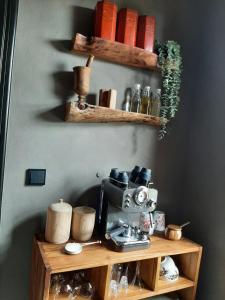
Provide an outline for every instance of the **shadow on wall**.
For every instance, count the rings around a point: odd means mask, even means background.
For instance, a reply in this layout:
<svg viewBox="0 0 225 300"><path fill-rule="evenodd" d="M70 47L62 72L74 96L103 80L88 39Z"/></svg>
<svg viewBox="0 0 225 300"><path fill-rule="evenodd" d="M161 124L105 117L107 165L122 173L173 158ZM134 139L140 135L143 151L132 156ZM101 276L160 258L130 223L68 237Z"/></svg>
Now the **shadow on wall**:
<svg viewBox="0 0 225 300"><path fill-rule="evenodd" d="M72 16L71 20L73 20L71 30L72 30L72 34L75 35L76 33L80 33L86 36L93 36L94 32L93 33L94 15L94 10L88 8L76 6L72 6L71 12L72 11L73 12L73 16Z"/></svg>
<svg viewBox="0 0 225 300"><path fill-rule="evenodd" d="M0 299L4 300L17 299L19 294L19 299L28 299L29 286L30 282L31 263L32 243L33 236L34 232L39 232L43 231L43 215L39 214L41 215L36 215L15 227L12 233L11 238L11 242L5 257L0 265ZM12 285L16 283L16 288ZM2 285L4 281L4 287Z"/></svg>
<svg viewBox="0 0 225 300"><path fill-rule="evenodd" d="M72 193L69 200L70 204L74 207L79 206L89 206L95 209L96 211L96 224L98 223L100 211L100 206L99 208L100 202L100 197L101 185L97 185L88 189L82 194L79 197L76 201L73 200L77 198L77 196L76 192Z"/></svg>
<svg viewBox="0 0 225 300"><path fill-rule="evenodd" d="M20 295L20 299L29 299L28 295L29 291L31 266L32 246L32 240L35 233L44 232L45 224L45 214L37 214L17 226L14 229L11 236L11 242L4 259L0 262L0 299L4 300L17 299L18 295ZM75 203L72 199L77 199L76 195L73 193L70 198L70 202L73 207L85 205L90 206L96 209L96 220L98 220L99 212L99 207L100 185L92 187L84 192ZM13 282L17 282L16 289L12 286ZM3 280L3 278L7 278L7 280ZM2 285L4 281L4 287Z"/></svg>

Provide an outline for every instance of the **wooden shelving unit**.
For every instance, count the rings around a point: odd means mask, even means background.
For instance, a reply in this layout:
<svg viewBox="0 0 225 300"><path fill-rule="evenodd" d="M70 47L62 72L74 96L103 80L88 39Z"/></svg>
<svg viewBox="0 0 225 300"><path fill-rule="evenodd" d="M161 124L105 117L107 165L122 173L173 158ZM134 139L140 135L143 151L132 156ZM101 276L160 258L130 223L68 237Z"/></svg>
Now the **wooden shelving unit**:
<svg viewBox="0 0 225 300"><path fill-rule="evenodd" d="M98 37L93 37L89 39L81 34L77 33L73 41L72 52L75 53L85 54L87 55L91 54L100 59L106 60L112 62L124 65L152 70L157 70L158 68L157 62L159 57L154 53L152 53L143 49L135 47L132 47L122 43L109 41Z"/></svg>
<svg viewBox="0 0 225 300"><path fill-rule="evenodd" d="M167 123L167 120L163 118L138 113L128 112L116 109L112 109L104 107L92 105L87 105L86 109L82 110L78 108L76 102L71 102L66 104L66 114L65 119L67 122L82 123L107 123L111 122L134 123L139 123L146 124L154 126L159 126Z"/></svg>
<svg viewBox="0 0 225 300"><path fill-rule="evenodd" d="M178 241L170 241L160 237L152 237L152 243L150 249L121 253L115 252L108 249L103 245L94 245L85 247L81 254L72 256L66 255L63 251L64 245L54 245L34 238L32 261L32 277L30 296L29 300L53 300L50 290L50 285L51 275L57 273L79 270L87 270L89 278L96 290L98 300L113 300L109 295L109 283L113 264L137 261L141 261L141 277L145 284L145 288L142 289L136 288L129 289L128 294L120 294L117 300L136 300L176 291L182 300L194 300L196 291L202 250L201 246L189 240L185 239ZM175 260L181 274L180 278L174 282L167 282L160 279L159 272L161 258L170 254ZM60 300L66 300L66 297L61 296Z"/></svg>

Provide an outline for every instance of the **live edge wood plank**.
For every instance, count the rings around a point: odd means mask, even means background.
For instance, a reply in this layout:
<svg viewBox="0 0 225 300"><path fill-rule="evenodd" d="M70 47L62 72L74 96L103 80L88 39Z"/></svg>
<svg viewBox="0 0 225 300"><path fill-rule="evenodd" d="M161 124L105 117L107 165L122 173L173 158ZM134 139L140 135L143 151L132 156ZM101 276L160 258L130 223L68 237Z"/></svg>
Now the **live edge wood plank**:
<svg viewBox="0 0 225 300"><path fill-rule="evenodd" d="M100 123L119 122L142 123L151 125L155 126L159 126L166 123L167 120L159 117L148 115L138 113L128 112L116 109L112 109L104 107L91 105L87 105L87 108L81 111L77 106L75 102L71 102L66 104L66 115L65 119L67 122L82 123Z"/></svg>
<svg viewBox="0 0 225 300"><path fill-rule="evenodd" d="M72 52L76 53L87 54L91 54L101 59L117 63L134 67L149 69L153 70L157 69L157 64L158 56L154 53L145 50L140 48L134 47L118 42L114 42L96 37L93 37L89 39L81 34L77 33L74 39L73 38L73 43Z"/></svg>

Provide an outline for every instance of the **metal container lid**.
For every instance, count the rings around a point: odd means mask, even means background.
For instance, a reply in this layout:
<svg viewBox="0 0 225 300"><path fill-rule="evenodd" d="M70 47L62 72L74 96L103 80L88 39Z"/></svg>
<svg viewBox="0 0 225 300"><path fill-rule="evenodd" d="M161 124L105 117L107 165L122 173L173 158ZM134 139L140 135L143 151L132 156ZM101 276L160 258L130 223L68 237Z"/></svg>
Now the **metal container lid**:
<svg viewBox="0 0 225 300"><path fill-rule="evenodd" d="M63 199L59 199L59 202L51 204L49 207L52 211L56 212L67 213L67 212L70 213L72 212L72 206L69 204L65 202L64 201Z"/></svg>

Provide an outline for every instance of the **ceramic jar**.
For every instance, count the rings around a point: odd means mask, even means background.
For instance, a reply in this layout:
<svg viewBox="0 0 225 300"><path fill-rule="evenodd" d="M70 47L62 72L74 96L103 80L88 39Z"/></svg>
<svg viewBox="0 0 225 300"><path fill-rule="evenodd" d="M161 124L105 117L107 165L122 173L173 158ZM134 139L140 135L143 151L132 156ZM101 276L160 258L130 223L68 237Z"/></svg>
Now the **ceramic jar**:
<svg viewBox="0 0 225 300"><path fill-rule="evenodd" d="M170 256L166 256L161 262L160 269L160 278L164 280L171 281L176 281L179 277L179 271L173 260Z"/></svg>
<svg viewBox="0 0 225 300"><path fill-rule="evenodd" d="M52 204L48 207L46 224L45 233L45 237L46 241L51 242L49 243L59 244L67 242L70 236L70 232L72 215L72 206L69 204L64 202L61 198L58 203L54 203Z"/></svg>

